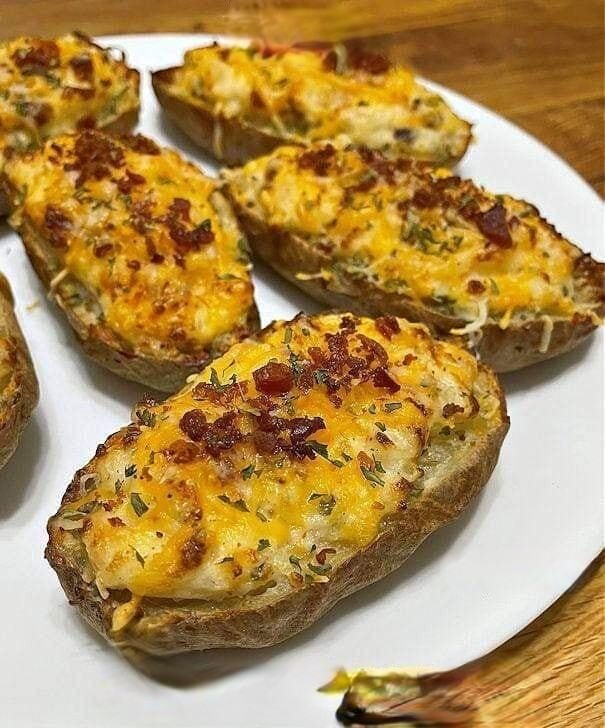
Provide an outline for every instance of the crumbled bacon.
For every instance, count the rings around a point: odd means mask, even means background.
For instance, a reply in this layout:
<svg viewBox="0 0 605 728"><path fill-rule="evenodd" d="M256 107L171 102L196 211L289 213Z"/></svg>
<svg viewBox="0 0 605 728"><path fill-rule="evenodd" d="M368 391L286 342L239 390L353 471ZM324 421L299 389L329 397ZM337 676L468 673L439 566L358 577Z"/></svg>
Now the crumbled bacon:
<svg viewBox="0 0 605 728"><path fill-rule="evenodd" d="M480 281L476 279L470 279L467 284L467 290L470 294L474 295L478 295L482 293L486 290L485 285Z"/></svg>
<svg viewBox="0 0 605 728"><path fill-rule="evenodd" d="M412 200L413 205L418 208L423 209L435 207L439 204L439 198L433 191L421 188L414 193Z"/></svg>
<svg viewBox="0 0 605 728"><path fill-rule="evenodd" d="M95 244L93 251L94 255L99 258L102 258L112 251L114 247L112 243L102 243L100 244Z"/></svg>
<svg viewBox="0 0 605 728"><path fill-rule="evenodd" d="M118 169L124 165L124 154L122 149L108 136L92 130L82 131L77 137L74 146L74 161L64 166L67 171L78 171L79 175L76 181L76 187L81 187L88 179L95 179L99 180L111 176L111 169Z"/></svg>
<svg viewBox="0 0 605 728"><path fill-rule="evenodd" d="M145 234L153 221L152 209L154 204L151 199L144 199L133 202L130 208L130 222L135 230L141 234Z"/></svg>
<svg viewBox="0 0 605 728"><path fill-rule="evenodd" d="M170 217L180 219L184 222L190 222L190 214L191 204L189 200L182 198L174 198L168 209L168 213Z"/></svg>
<svg viewBox="0 0 605 728"><path fill-rule="evenodd" d="M191 393L194 400L201 401L206 400L219 405L225 406L233 402L236 397L242 397L246 394L248 385L246 381L235 382L222 386L218 388L211 384L206 382L198 383L193 389Z"/></svg>
<svg viewBox="0 0 605 728"><path fill-rule="evenodd" d="M323 147L318 149L305 151L298 159L298 166L302 169L310 169L318 176L327 176L331 163L335 155L336 151L332 144L327 144Z"/></svg>
<svg viewBox="0 0 605 728"><path fill-rule="evenodd" d="M125 525L121 518L115 516L107 519L109 524L113 527L121 527L125 526Z"/></svg>
<svg viewBox="0 0 605 728"><path fill-rule="evenodd" d="M314 459L316 454L309 444L305 442L309 436L321 429L325 429L325 421L320 417L297 417L290 419L273 416L264 412L255 417L256 428L252 433L252 440L261 454L276 454L281 451L299 459L305 458Z"/></svg>
<svg viewBox="0 0 605 728"><path fill-rule="evenodd" d="M370 364L375 361L384 367L388 364L388 354L382 345L377 341L368 337L363 334L358 334L358 338L362 345L362 349L366 352L366 360L368 364Z"/></svg>
<svg viewBox="0 0 605 728"><path fill-rule="evenodd" d="M452 416L457 413L463 413L465 408L455 403L446 403L442 409L442 415L444 418L448 418Z"/></svg>
<svg viewBox="0 0 605 728"><path fill-rule="evenodd" d="M56 68L60 62L60 55L59 48L54 41L40 40L36 40L32 46L26 49L24 48L17 49L12 55L12 59L17 67L25 74L38 74L43 75L53 68Z"/></svg>
<svg viewBox="0 0 605 728"><path fill-rule="evenodd" d="M474 218L479 229L492 245L502 248L510 248L513 244L506 218L506 211L504 207L501 203L497 203L485 212L476 214Z"/></svg>
<svg viewBox="0 0 605 728"><path fill-rule="evenodd" d="M181 549L181 562L184 568L191 569L198 567L201 563L205 552L205 544L199 533L198 534L190 537L184 544Z"/></svg>
<svg viewBox="0 0 605 728"><path fill-rule="evenodd" d="M163 452L167 460L176 464L183 464L191 462L200 457L201 453L200 447L194 443L183 440L176 440L167 447Z"/></svg>
<svg viewBox="0 0 605 728"><path fill-rule="evenodd" d="M408 366L414 361L417 360L418 357L411 353L408 353L404 356L403 361L403 365Z"/></svg>
<svg viewBox="0 0 605 728"><path fill-rule="evenodd" d="M62 98L69 100L78 97L88 100L95 96L95 89L87 87L88 88L73 86L64 86L61 93Z"/></svg>
<svg viewBox="0 0 605 728"><path fill-rule="evenodd" d="M316 560L319 564L324 565L326 561L328 555L336 553L336 549L328 547L322 549L316 553Z"/></svg>
<svg viewBox="0 0 605 728"><path fill-rule="evenodd" d="M93 63L89 54L85 53L82 53L75 56L70 60L69 64L73 70L77 78L82 81L91 81L93 77Z"/></svg>
<svg viewBox="0 0 605 728"><path fill-rule="evenodd" d="M376 440L385 447L393 445L393 443L387 435L380 431L376 433Z"/></svg>
<svg viewBox="0 0 605 728"><path fill-rule="evenodd" d="M159 146L152 140L140 134L135 134L133 135L123 135L119 138L125 145L135 152L148 155L159 155L161 151Z"/></svg>
<svg viewBox="0 0 605 728"><path fill-rule="evenodd" d="M385 388L391 394L398 392L401 388L399 384L395 381L383 367L376 368L372 375L372 383L378 388Z"/></svg>
<svg viewBox="0 0 605 728"><path fill-rule="evenodd" d="M358 70L374 75L380 75L384 74L390 69L391 65L387 58L379 54L367 51L360 48L352 48L348 54L348 63L349 67Z"/></svg>
<svg viewBox="0 0 605 728"><path fill-rule="evenodd" d="M48 231L48 238L51 245L56 248L62 248L66 247L66 239L68 232L71 228L72 224L71 218L58 207L54 205L50 204L46 206L44 221L45 226Z"/></svg>
<svg viewBox="0 0 605 728"><path fill-rule="evenodd" d="M146 181L145 177L128 169L125 172L125 176L119 179L116 183L119 191L123 194L127 195L131 193L133 188L138 185L144 184Z"/></svg>
<svg viewBox="0 0 605 728"><path fill-rule="evenodd" d="M400 326L396 317L392 316L383 316L375 319L375 325L378 331L390 341L393 335L400 332Z"/></svg>
<svg viewBox="0 0 605 728"><path fill-rule="evenodd" d="M285 364L276 362L270 362L253 372L253 376L256 388L259 392L271 395L277 396L285 394L291 390L294 384L294 377L291 368Z"/></svg>
<svg viewBox="0 0 605 728"><path fill-rule="evenodd" d="M183 415L179 423L180 429L192 440L196 442L202 440L206 429L207 422L205 414L200 410L195 409L187 412Z"/></svg>

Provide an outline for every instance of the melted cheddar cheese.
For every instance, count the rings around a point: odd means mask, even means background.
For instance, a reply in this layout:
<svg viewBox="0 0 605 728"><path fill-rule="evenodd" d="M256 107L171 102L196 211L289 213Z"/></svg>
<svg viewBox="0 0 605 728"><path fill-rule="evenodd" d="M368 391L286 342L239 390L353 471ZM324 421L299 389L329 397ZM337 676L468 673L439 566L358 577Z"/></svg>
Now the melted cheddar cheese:
<svg viewBox="0 0 605 728"><path fill-rule="evenodd" d="M0 159L36 146L49 137L84 127L108 125L127 112L138 110L138 74L120 61L113 58L110 50L103 49L93 44L84 36L71 34L52 40L24 37L0 43Z"/></svg>
<svg viewBox="0 0 605 728"><path fill-rule="evenodd" d="M222 336L232 333L242 336L248 333L247 316L254 304L248 262L237 223L215 183L173 151L161 148L142 136L114 139L93 130L55 138L40 149L8 162L5 174L15 190L17 206L11 221L18 227L28 221L49 244L49 265L53 266L54 287L69 306L95 306L98 322L116 338L122 349L158 357L181 357L185 360L204 361L206 351ZM87 294L70 285L75 280Z"/></svg>
<svg viewBox="0 0 605 728"><path fill-rule="evenodd" d="M470 125L458 118L439 96L420 85L409 70L391 66L383 59L372 54L347 53L344 48L326 49L317 52L298 48L270 51L266 48L224 48L212 46L191 50L185 54L184 65L176 70L171 85L171 92L184 101L210 110L217 117L234 118L284 140L305 143L318 140L332 140L336 143L362 145L392 153L440 162L448 162L462 157L470 138Z"/></svg>
<svg viewBox="0 0 605 728"><path fill-rule="evenodd" d="M576 312L597 318L592 310L599 305L579 301L574 288L574 273L583 253L555 231L531 205L506 195L494 195L444 169L434 169L421 163L391 162L376 153L317 145L306 152L296 147L283 147L268 156L251 161L241 169L224 173L232 197L243 211L302 240L317 253L304 256L306 270L297 272L300 278L321 278L329 290L341 291L343 282L360 281L385 292L423 303L444 314L472 323L462 332L467 333L489 320L497 320L504 329L515 316L572 317Z"/></svg>
<svg viewBox="0 0 605 728"><path fill-rule="evenodd" d="M187 388L160 405L138 404L135 423L109 438L86 468L77 474L69 497L51 523L51 529L77 533L84 545L91 574L103 595L109 589L127 589L137 596L220 600L299 588L310 582L329 580L331 571L348 556L372 541L393 512L413 506L437 470L447 464L454 448L469 447L502 420L498 394L490 389L473 356L453 345L433 340L423 326L390 317L372 320L333 314L311 317L300 314L294 321L273 323L258 339L239 343L192 380Z"/></svg>

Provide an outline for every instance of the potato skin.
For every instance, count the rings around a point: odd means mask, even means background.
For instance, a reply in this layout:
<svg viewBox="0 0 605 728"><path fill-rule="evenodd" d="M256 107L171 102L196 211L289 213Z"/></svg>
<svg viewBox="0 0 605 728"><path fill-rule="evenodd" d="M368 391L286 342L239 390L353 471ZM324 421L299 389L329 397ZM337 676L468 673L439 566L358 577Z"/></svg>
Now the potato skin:
<svg viewBox="0 0 605 728"><path fill-rule="evenodd" d="M228 166L240 165L251 159L268 154L277 147L287 143L290 146L302 146L291 140L285 140L280 136L268 134L240 121L236 118L226 118L222 115L215 115L211 111L188 103L170 93L170 87L177 67L172 67L152 73L152 85L158 101L171 121L187 135L196 145ZM467 151L471 138L470 132L466 143L460 154L450 158L446 163L453 165L461 159ZM220 150L215 149L213 141L216 124L220 125Z"/></svg>
<svg viewBox="0 0 605 728"><path fill-rule="evenodd" d="M5 391L0 394L0 468L4 467L15 451L22 433L28 422L39 398L39 386L28 348L14 313L12 293L7 279L0 272L0 338L7 340L12 348L12 375Z"/></svg>
<svg viewBox="0 0 605 728"><path fill-rule="evenodd" d="M222 116L215 117L210 111L191 105L171 94L169 88L177 66L152 73L152 85L159 102L169 118L178 127L197 145L229 166L239 165L252 158L267 154L283 143L283 139L265 133L235 119L228 119ZM221 134L221 155L217 154L213 144L215 124L220 124Z"/></svg>
<svg viewBox="0 0 605 728"><path fill-rule="evenodd" d="M360 315L378 316L388 314L399 316L427 324L436 335L448 335L449 329L464 326L464 321L441 313L423 304L394 293L389 293L374 285L341 275L339 281L341 291L330 290L321 278L301 280L295 276L296 272L316 273L324 265L329 265L331 259L301 237L288 231L269 226L248 210L241 207L229 192L228 184L225 190L254 254L288 280L313 298L328 306L350 311ZM481 340L473 349L479 358L497 372L506 373L560 355L576 347L598 327L590 317L577 315L573 319L553 318L553 328L547 350L540 351L543 328L542 320L534 319L520 325L512 324L504 331L495 323L483 326ZM605 265L585 254L577 271L577 285L583 299L601 303L596 312L601 318L605 312L603 293L605 289Z"/></svg>
<svg viewBox="0 0 605 728"><path fill-rule="evenodd" d="M233 647L256 648L274 645L293 636L315 622L343 598L383 577L399 567L431 533L457 517L486 483L497 461L501 445L509 426L504 395L495 375L483 365L479 365L485 388L498 395L500 406L497 421L472 449L457 452L445 476L431 486L426 495L413 507L397 512L370 544L357 552L332 572L328 582L309 585L276 599L266 594L240 599L237 606L218 608L200 600L145 598L141 600L136 616L118 634L111 631L112 615L125 596L115 591L102 599L93 581L88 583L83 577L87 556L80 542L76 549L65 545L59 529L53 529L49 520L49 539L46 555L71 603L76 606L90 625L123 651L126 657L135 660L143 653L164 656L185 651ZM94 460L77 472L63 499L63 505L77 498L82 476L95 469Z"/></svg>

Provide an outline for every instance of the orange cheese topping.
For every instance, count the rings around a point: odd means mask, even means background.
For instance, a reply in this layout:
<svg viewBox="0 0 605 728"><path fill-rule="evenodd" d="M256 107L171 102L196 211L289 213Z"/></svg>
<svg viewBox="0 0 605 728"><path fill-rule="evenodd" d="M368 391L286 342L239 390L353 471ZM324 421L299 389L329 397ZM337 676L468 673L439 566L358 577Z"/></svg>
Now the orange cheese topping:
<svg viewBox="0 0 605 728"><path fill-rule="evenodd" d="M143 137L125 137L118 141L94 131L58 137L39 150L8 163L6 173L21 200L14 217L17 224L26 216L50 243L58 274L65 270L81 283L98 304L102 321L126 348L159 356L179 354L195 360L219 337L230 332L246 332L246 316L253 303L253 291L240 231L224 198L217 191L215 182L171 150L161 148Z"/></svg>
<svg viewBox="0 0 605 728"><path fill-rule="evenodd" d="M375 153L340 150L320 145L307 152L295 147L283 147L268 156L251 161L240 170L224 173L237 204L268 223L298 236L317 248L317 270L307 270L300 275L319 275L336 289L341 275L363 279L389 293L405 295L469 322L479 318L481 313L506 325L513 315L537 314L569 317L578 311L586 313L588 308L575 299L573 273L582 252L558 234L531 205L506 195L494 195L444 169L434 169L421 164L391 163Z"/></svg>
<svg viewBox="0 0 605 728"><path fill-rule="evenodd" d="M376 536L385 517L400 508L413 507L413 501L429 483L440 441L461 437L470 445L499 415L499 402L480 388L478 366L473 357L450 344L433 341L422 326L391 318L374 321L338 315L299 316L292 322L279 322L264 332L259 342L240 342L192 381L190 386L161 405L139 404L136 423L111 437L79 476L75 499L63 506L52 527L83 529L82 537L98 583L107 588L128 588L136 595L215 599L295 588L312 581L329 579L332 568Z"/></svg>
<svg viewBox="0 0 605 728"><path fill-rule="evenodd" d="M14 151L24 151L52 136L82 127L105 126L126 112L138 109L138 74L126 66L123 61L113 58L116 54L92 44L85 36L69 34L52 41L26 37L14 39L0 44L0 159Z"/></svg>
<svg viewBox="0 0 605 728"><path fill-rule="evenodd" d="M470 138L470 126L455 115L440 97L418 84L411 72L403 68L390 66L386 60L372 54L347 53L344 48L325 48L315 51L298 48L275 50L264 48L224 48L214 46L191 50L186 53L183 66L176 71L171 91L193 105L199 105L227 118L239 117L245 122L287 140L305 142L330 139L343 144L354 144L419 158L445 162L462 156Z"/></svg>

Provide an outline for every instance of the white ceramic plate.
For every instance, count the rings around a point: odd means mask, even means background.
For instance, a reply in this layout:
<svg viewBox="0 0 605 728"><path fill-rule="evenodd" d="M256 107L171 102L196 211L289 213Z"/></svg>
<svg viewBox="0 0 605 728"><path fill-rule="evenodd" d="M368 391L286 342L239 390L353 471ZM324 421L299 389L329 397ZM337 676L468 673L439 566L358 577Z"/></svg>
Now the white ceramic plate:
<svg viewBox="0 0 605 728"><path fill-rule="evenodd" d="M137 672L86 627L66 601L56 577L43 558L46 518L54 512L75 469L88 461L98 443L129 420L129 407L144 391L85 361L61 315L47 301L16 236L4 225L0 229L0 267L10 278L17 302L17 311L35 362L42 389L41 403L16 455L0 475L0 571L2 575L0 673L0 723L13 728L135 728L139 726L218 727L333 726L336 700L314 692L340 666L410 666L451 667L487 652L530 622L567 588L602 547L603 332L572 354L504 378L512 425L498 465L483 494L459 521L437 533L396 573L339 604L324 620L282 646L261 651L214 653L180 659L191 680L189 688L167 686ZM459 170L495 191L509 192L536 203L561 232L602 260L602 202L581 178L550 151L505 120L453 92L435 86L462 117L475 123L476 140ZM164 120L150 88L148 70L179 64L185 49L208 42L208 36L157 36L102 39L127 50L129 62L143 72L141 131L180 149L212 169L180 133ZM265 270L256 270L257 298L264 323L317 307L296 290Z"/></svg>

